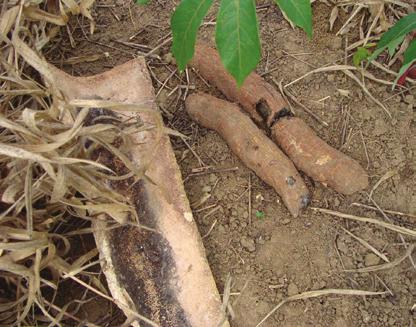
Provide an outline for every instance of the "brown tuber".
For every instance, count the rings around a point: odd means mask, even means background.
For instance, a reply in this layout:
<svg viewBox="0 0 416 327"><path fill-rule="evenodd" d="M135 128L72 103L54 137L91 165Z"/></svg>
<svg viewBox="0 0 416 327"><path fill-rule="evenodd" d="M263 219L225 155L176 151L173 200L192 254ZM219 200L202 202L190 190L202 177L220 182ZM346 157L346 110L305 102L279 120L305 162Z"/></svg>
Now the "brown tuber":
<svg viewBox="0 0 416 327"><path fill-rule="evenodd" d="M203 126L207 128L215 130L227 143L235 154L264 181L273 187L280 196L288 209L293 216L298 216L301 210L309 203L310 195L308 190L301 177L293 164L279 148L252 122L250 118L240 111L239 107L234 104L227 102L206 94L194 94L189 96L186 101L186 109L191 118Z"/></svg>
<svg viewBox="0 0 416 327"><path fill-rule="evenodd" d="M238 87L236 82L232 76L225 70L218 53L215 49L200 43L195 48L195 53L190 65L196 68L203 77L208 80L211 84L219 89L230 101L238 102L256 123L266 123L269 127L272 123L274 118L278 115L282 108L286 108L286 103L275 88L268 83L261 77L253 72L247 78L242 86Z"/></svg>
<svg viewBox="0 0 416 327"><path fill-rule="evenodd" d="M228 99L239 103L255 122L270 128L273 139L294 163L298 169L314 179L334 189L338 192L348 195L368 187L368 178L364 169L354 160L330 146L317 136L314 131L305 124L301 119L292 117L285 101L277 90L256 73L251 73L247 78L242 87L238 88L234 79L225 69L216 50L200 43L196 47L195 54L191 65L197 69L202 76L221 91Z"/></svg>
<svg viewBox="0 0 416 327"><path fill-rule="evenodd" d="M368 186L368 177L365 171L358 162L335 149L319 138L309 126L302 120L296 117L283 117L274 124L271 129L272 138L291 159L299 170L303 171L316 180L336 190L337 192L348 195L365 188Z"/></svg>

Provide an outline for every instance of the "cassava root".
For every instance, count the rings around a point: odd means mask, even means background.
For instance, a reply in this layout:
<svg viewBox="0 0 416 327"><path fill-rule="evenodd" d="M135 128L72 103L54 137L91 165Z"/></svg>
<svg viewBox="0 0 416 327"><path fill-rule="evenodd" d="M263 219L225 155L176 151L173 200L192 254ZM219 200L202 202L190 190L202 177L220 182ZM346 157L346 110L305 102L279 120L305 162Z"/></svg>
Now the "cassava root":
<svg viewBox="0 0 416 327"><path fill-rule="evenodd" d="M314 131L310 128L299 118L293 118L284 99L276 89L256 73L251 73L242 86L238 88L236 82L223 66L216 50L201 43L196 46L195 54L191 64L207 80L221 91L229 100L239 103L243 109L247 112L256 123L263 126L270 131L273 139L293 162L297 168L309 176L340 193L348 195L368 187L368 177L365 171L358 162L332 147L316 135Z"/></svg>
<svg viewBox="0 0 416 327"><path fill-rule="evenodd" d="M240 158L245 165L251 169L264 181L273 187L280 196L288 209L293 216L298 216L301 210L306 207L310 200L310 195L308 190L301 177L293 164L286 156L251 120L247 115L240 111L237 105L227 102L206 94L197 93L189 96L186 100L186 109L191 118L203 126L207 128L215 130L227 143L235 154Z"/></svg>
<svg viewBox="0 0 416 327"><path fill-rule="evenodd" d="M336 190L337 192L348 195L365 188L368 186L368 177L364 169L356 161L330 146L316 135L312 129L300 118L287 116L277 121L271 128L272 138L291 159L297 168L305 172L314 179Z"/></svg>

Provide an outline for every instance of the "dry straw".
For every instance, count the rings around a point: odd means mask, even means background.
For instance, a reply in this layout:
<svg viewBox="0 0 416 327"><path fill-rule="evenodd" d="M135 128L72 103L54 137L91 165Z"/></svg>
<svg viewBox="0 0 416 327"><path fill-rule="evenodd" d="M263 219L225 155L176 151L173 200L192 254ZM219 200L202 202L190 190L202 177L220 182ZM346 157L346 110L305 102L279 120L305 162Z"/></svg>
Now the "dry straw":
<svg viewBox="0 0 416 327"><path fill-rule="evenodd" d="M41 54L42 49L54 35L59 27L66 24L70 14L81 14L89 19L93 28L93 23L90 8L95 0L60 0L57 7L54 1L20 1L6 0L1 4L0 29L0 86L0 283L2 290L0 297L0 324L10 326L31 326L47 324L61 326L72 324L94 325L78 317L80 303L84 303L87 299L69 299L66 305L59 307L55 301L60 291L62 282L69 279L87 289L92 295L98 294L113 302L99 276L90 271L99 263L97 259L98 251L93 249L75 257L70 256L74 237L90 233L92 229L84 225L63 233L58 233L65 224L79 218L89 221L104 213L113 219L110 228L115 228L121 224L137 224L136 212L123 196L112 189L109 182L132 178L136 180L143 176L145 167L135 168L126 155L130 134L148 130L155 127L143 125L140 121L123 122L116 113L122 111L147 111L143 107L90 101L67 103L59 91L54 88L53 79ZM34 69L40 74L44 81L32 78ZM145 319L135 313L131 314L137 318Z"/></svg>

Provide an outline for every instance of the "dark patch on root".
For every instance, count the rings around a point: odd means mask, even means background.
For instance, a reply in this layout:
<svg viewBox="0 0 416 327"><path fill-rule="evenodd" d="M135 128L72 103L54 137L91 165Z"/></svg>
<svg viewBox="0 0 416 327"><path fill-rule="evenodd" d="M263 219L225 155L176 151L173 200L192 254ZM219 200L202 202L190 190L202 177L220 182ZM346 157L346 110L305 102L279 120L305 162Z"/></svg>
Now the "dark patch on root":
<svg viewBox="0 0 416 327"><path fill-rule="evenodd" d="M112 257L117 275L121 284L127 291L135 305L138 312L161 326L190 326L185 314L176 296L178 290L176 288L175 263L172 256L172 249L164 237L159 233L132 226L124 226L113 231L111 236L112 248ZM146 182L140 181L133 187L133 197L140 223L157 230L157 218L151 207L148 205L146 187ZM141 322L141 326L149 326L146 322Z"/></svg>

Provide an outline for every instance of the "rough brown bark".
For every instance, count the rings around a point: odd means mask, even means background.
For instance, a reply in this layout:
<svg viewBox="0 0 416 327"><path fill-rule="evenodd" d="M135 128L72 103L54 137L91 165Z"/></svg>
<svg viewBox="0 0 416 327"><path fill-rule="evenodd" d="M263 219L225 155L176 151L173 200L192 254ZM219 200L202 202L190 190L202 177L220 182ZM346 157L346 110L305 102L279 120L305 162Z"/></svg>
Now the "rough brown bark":
<svg viewBox="0 0 416 327"><path fill-rule="evenodd" d="M164 135L158 144L155 144L155 130L133 135L135 147L130 148L131 161L139 165L145 153L151 152L155 157L146 173L154 183L146 181L138 182L127 195L135 205L141 223L158 231L152 232L131 225L111 230L106 230L106 223L98 220L94 221L94 234L100 254L102 268L106 276L111 293L127 316L131 316L126 307L134 309L159 325L172 327L183 326L211 327L220 325L229 327L221 309L221 301L205 255L205 251L184 190L181 175L168 136ZM140 104L147 103L147 108L157 111L152 83L144 59L140 58L126 63L102 74L89 77L73 77L51 66L56 85L68 99L93 99L98 97L107 100L126 103ZM140 113L140 118L147 123L155 125L155 114ZM136 112L124 112L119 118L128 120L137 116ZM140 326L149 326L145 322Z"/></svg>
<svg viewBox="0 0 416 327"><path fill-rule="evenodd" d="M365 171L358 162L340 152L332 147L315 135L314 131L300 118L292 117L284 117L276 122L271 129L272 137L275 141L292 160L297 168L305 172L314 179L336 190L337 192L348 195L365 188L368 186L368 177Z"/></svg>
<svg viewBox="0 0 416 327"><path fill-rule="evenodd" d="M212 129L219 133L227 143L235 154L240 158L245 165L251 169L264 181L273 187L280 196L288 209L293 216L298 216L300 212L309 202L310 197L309 192L301 177L292 163L270 139L253 123L249 117L240 111L239 107L231 103L206 94L194 94L189 96L186 101L186 109L190 117L206 128Z"/></svg>
<svg viewBox="0 0 416 327"><path fill-rule="evenodd" d="M264 125L272 131L273 139L282 149L300 170L315 180L333 188L337 191L344 194L350 194L368 187L368 178L363 168L354 160L330 146L321 139L300 119L290 119L287 104L279 92L256 73L251 73L246 80L241 88L238 88L234 79L225 69L216 50L201 43L196 46L195 55L191 63L205 79L220 90L227 98L240 104L256 123ZM327 158L324 165L321 158ZM290 146L294 141L297 146Z"/></svg>

